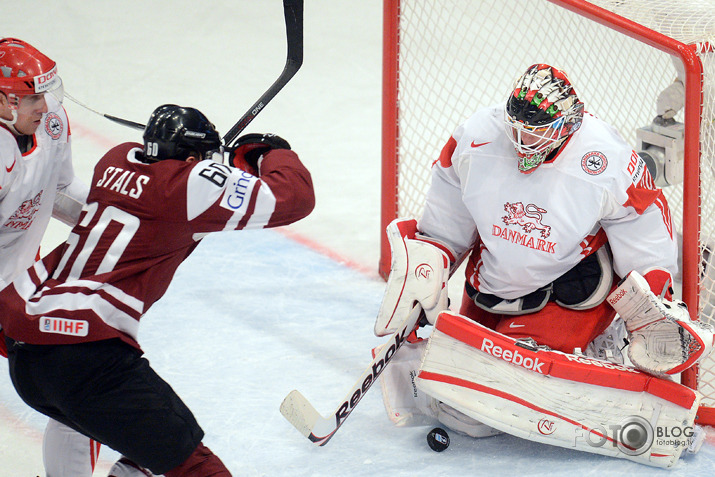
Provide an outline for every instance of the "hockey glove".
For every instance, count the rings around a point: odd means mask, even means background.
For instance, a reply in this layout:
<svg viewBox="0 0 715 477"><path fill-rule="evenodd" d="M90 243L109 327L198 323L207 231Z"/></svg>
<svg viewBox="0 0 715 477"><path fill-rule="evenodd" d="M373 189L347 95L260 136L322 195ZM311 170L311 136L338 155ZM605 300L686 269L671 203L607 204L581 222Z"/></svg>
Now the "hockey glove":
<svg viewBox="0 0 715 477"><path fill-rule="evenodd" d="M624 321L630 340L628 351L629 358L636 368L654 375L669 375L681 372L708 356L713 346L713 328L707 324L691 320L685 304L679 300L669 301L658 297L652 292L648 283L639 273L632 270L607 299Z"/></svg>
<svg viewBox="0 0 715 477"><path fill-rule="evenodd" d="M258 172L258 163L262 155L273 149L291 149L290 144L284 139L272 133L261 134L255 133L251 133L238 138L233 154L232 163L234 166L253 173L253 171Z"/></svg>

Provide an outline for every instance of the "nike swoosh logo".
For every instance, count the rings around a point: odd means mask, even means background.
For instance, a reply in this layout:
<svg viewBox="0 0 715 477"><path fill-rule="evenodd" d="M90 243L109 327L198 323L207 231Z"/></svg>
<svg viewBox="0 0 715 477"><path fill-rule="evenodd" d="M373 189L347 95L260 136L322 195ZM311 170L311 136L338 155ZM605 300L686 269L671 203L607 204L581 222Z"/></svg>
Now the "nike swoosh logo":
<svg viewBox="0 0 715 477"><path fill-rule="evenodd" d="M513 322L512 321L509 325L509 328L518 328L526 326L523 324L516 324Z"/></svg>
<svg viewBox="0 0 715 477"><path fill-rule="evenodd" d="M475 148L491 143L489 142L480 143L478 144L473 141L472 140L471 147L473 148Z"/></svg>
<svg viewBox="0 0 715 477"><path fill-rule="evenodd" d="M9 173L13 170L16 163L16 158L13 163L9 168L6 166L5 166L7 173Z"/></svg>

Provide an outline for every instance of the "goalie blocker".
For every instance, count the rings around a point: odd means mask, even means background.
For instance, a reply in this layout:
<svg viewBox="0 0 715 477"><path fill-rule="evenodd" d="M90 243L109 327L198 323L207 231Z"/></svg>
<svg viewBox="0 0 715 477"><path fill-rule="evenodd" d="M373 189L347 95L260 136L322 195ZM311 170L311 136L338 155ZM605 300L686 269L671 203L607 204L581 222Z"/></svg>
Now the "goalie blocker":
<svg viewBox="0 0 715 477"><path fill-rule="evenodd" d="M450 265L455 263L455 254L444 244L435 239L419 235L417 231L417 222L413 219L395 219L386 230L391 249L391 269L383 298L374 327L375 336L384 336L395 332L403 317L407 316L416 302L420 304L429 323L434 323L439 312L448 308L448 298L447 287L450 274Z"/></svg>
<svg viewBox="0 0 715 477"><path fill-rule="evenodd" d="M492 427L519 437L561 447L626 459L657 467L674 466L686 448L696 451L704 435L693 425L700 398L694 390L674 382L649 375L632 368L609 362L537 347L532 342L516 340L480 325L458 314L443 312L438 317L418 375L415 380L417 388L469 416Z"/></svg>

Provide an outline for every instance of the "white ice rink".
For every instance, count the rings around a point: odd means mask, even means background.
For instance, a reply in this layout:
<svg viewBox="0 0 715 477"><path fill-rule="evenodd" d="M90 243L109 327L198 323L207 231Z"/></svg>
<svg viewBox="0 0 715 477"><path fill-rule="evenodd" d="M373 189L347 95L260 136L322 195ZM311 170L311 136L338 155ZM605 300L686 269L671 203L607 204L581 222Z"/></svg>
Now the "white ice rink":
<svg viewBox="0 0 715 477"><path fill-rule="evenodd" d="M700 453L681 461L673 471L663 471L629 462L538 444L505 435L476 441L451 433L452 446L440 455L428 449L425 439L428 427L395 428L386 417L378 388L369 392L329 444L317 448L285 422L278 409L285 394L297 388L324 414L331 413L369 362L371 348L382 343L371 331L385 284L377 276L379 228L380 123L382 4L380 0L305 0L305 62L298 74L245 131L278 133L288 140L313 174L318 203L312 216L284 230L223 233L208 237L178 271L169 292L143 318L140 339L148 359L192 409L206 433L205 442L237 476L358 476L391 475L416 476L506 475L593 476L614 475L715 476L715 447L707 442ZM29 42L56 60L67 92L99 111L144 123L155 106L168 102L200 108L224 133L279 75L286 57L281 0L165 1L25 1L6 6L1 36L16 36ZM42 474L41 435L47 419L26 407L14 393L4 360L0 361L0 477L31 477ZM125 140L141 141L140 132L118 126L65 100L72 126L76 173L88 182L93 164L110 147ZM54 224L47 236L45 252L64 239L69 229ZM96 476L104 476L117 454L103 448Z"/></svg>

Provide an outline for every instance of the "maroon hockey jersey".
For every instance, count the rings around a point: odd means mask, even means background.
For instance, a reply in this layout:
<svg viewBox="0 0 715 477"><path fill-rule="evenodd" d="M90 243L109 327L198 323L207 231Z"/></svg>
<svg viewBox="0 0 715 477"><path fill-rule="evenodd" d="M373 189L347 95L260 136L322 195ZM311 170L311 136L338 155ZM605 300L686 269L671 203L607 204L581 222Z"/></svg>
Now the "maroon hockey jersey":
<svg viewBox="0 0 715 477"><path fill-rule="evenodd" d="M190 163L170 159L150 164L140 162L141 144L125 143L110 150L95 167L89 195L78 224L74 227L67 241L16 279L0 293L0 324L9 338L32 344L65 344L119 338L138 348L137 335L140 318L165 292L177 268L208 232L263 228L285 225L307 216L315 206L311 176L293 151L280 149L270 151L263 157L259 178L241 170L208 160Z"/></svg>

